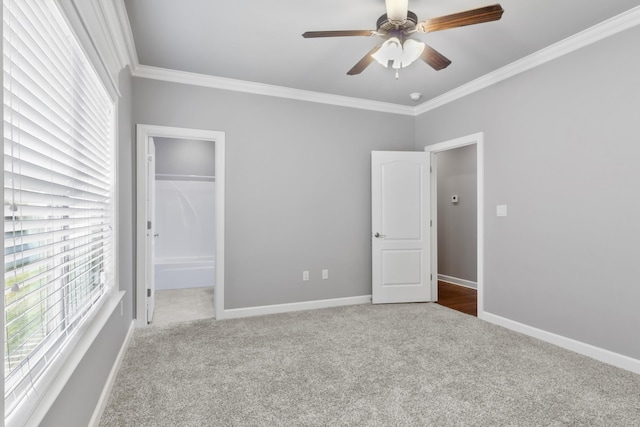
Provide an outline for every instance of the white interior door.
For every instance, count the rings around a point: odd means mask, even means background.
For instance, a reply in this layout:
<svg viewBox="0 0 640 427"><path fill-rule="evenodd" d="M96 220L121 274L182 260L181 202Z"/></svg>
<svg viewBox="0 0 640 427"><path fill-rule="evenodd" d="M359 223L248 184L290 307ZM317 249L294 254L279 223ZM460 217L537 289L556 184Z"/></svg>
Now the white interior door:
<svg viewBox="0 0 640 427"><path fill-rule="evenodd" d="M147 292L146 294L147 298L146 304L147 312L147 324L152 322L155 306L155 270L154 263L155 241L156 236L155 228L156 224L155 217L155 144L152 138L148 138L147 155L147 196L146 200L147 208L146 257L146 268L147 272L146 276L147 280L146 286Z"/></svg>
<svg viewBox="0 0 640 427"><path fill-rule="evenodd" d="M372 156L372 303L432 302L430 262L430 154L423 152L391 152L373 151Z"/></svg>

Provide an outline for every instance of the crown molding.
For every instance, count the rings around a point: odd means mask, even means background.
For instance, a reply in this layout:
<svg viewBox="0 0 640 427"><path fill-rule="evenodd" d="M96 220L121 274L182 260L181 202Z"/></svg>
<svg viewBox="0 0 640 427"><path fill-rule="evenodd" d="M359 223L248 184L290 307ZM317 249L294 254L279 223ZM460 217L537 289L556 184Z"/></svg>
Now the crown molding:
<svg viewBox="0 0 640 427"><path fill-rule="evenodd" d="M311 102L389 113L413 116L415 115L415 107L342 96L272 85L187 72L143 65L138 65L133 72L133 76L138 77L204 87L276 97Z"/></svg>
<svg viewBox="0 0 640 427"><path fill-rule="evenodd" d="M111 23L113 29L119 29L119 33L118 37L122 43L118 43L119 48L122 55L126 55L127 60L126 64L130 65L132 71L139 66L139 62L136 49L132 31L124 2L124 0L114 0L111 4L110 9L111 13L107 14L112 18L108 21Z"/></svg>
<svg viewBox="0 0 640 427"><path fill-rule="evenodd" d="M536 67L611 36L636 26L640 24L640 5L592 27L538 51L530 55L483 76L442 95L425 102L414 108L417 116L454 101Z"/></svg>
<svg viewBox="0 0 640 427"><path fill-rule="evenodd" d="M105 6L105 2L101 2L97 0L92 0L87 2L90 6L90 14L96 18L99 28L95 29L95 37L99 52L108 68L109 72L115 76L124 65L122 61L118 46L119 37L116 36L122 32L118 30L114 31L110 26L108 14L108 6ZM74 0L76 4L79 0ZM106 2L107 5L112 2Z"/></svg>
<svg viewBox="0 0 640 427"><path fill-rule="evenodd" d="M118 71L130 64L133 64L131 56L131 50L128 43L133 40L126 37L131 34L131 30L129 26L129 22L125 10L124 20L122 19L120 7L124 8L123 0L106 1L93 0L93 5L97 15L101 18L100 20L103 27L103 31L107 34L110 42L110 47L117 59ZM133 57L137 60L137 55ZM135 54L135 47L133 51Z"/></svg>

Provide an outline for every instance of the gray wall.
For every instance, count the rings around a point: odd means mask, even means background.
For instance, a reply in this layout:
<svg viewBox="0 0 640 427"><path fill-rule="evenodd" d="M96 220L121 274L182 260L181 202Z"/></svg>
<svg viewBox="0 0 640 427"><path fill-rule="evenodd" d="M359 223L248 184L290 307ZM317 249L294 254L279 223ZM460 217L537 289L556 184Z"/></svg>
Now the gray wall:
<svg viewBox="0 0 640 427"><path fill-rule="evenodd" d="M215 176L215 144L211 141L192 140L154 137L156 152L156 174L184 175Z"/></svg>
<svg viewBox="0 0 640 427"><path fill-rule="evenodd" d="M98 400L133 319L133 252L133 223L135 216L133 212L133 135L133 127L131 121L131 77L128 67L120 73L120 89L122 96L118 104L118 193L119 239L118 246L119 276L119 289L125 291L123 310L125 315L120 316L120 310L116 309L67 383L41 424L42 427L86 427L98 403Z"/></svg>
<svg viewBox="0 0 640 427"><path fill-rule="evenodd" d="M416 119L416 148L482 131L485 139L485 311L640 360L640 311L637 306L640 299L640 192L638 188L640 181L640 83L640 56L636 54L640 37L640 27L636 27L422 115ZM495 217L497 204L508 204L508 217Z"/></svg>
<svg viewBox="0 0 640 427"><path fill-rule="evenodd" d="M136 234L134 228L136 218L135 169L134 171L136 149L135 144L135 127L132 121L132 78L128 67L120 73L119 79L121 95L118 105L118 198L118 211L119 231L118 240L119 282L119 289L126 292L125 301L125 309L127 326L134 316L135 307L134 300L136 294L134 284L135 276L135 240Z"/></svg>
<svg viewBox="0 0 640 427"><path fill-rule="evenodd" d="M375 150L410 150L414 148L413 117L375 112L142 79L134 79L134 123L226 131L226 188L225 309L365 295L371 294L370 213L370 151ZM310 270L311 280L305 283L301 280L303 270ZM329 280L320 280L321 269L329 269Z"/></svg>
<svg viewBox="0 0 640 427"><path fill-rule="evenodd" d="M438 273L459 279L476 282L477 278L477 168L476 144L436 153L437 191L437 197ZM451 203L451 195L458 195L458 203Z"/></svg>

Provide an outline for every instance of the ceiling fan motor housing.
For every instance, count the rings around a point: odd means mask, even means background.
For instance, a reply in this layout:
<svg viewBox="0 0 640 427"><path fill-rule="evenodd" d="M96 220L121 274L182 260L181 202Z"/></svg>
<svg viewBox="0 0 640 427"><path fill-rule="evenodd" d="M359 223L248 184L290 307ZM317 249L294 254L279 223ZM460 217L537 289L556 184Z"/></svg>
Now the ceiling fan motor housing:
<svg viewBox="0 0 640 427"><path fill-rule="evenodd" d="M388 17L386 13L379 17L376 24L378 33L383 33L401 38L404 38L407 32L415 30L418 20L417 16L413 11L408 11L406 20L399 24L388 19Z"/></svg>

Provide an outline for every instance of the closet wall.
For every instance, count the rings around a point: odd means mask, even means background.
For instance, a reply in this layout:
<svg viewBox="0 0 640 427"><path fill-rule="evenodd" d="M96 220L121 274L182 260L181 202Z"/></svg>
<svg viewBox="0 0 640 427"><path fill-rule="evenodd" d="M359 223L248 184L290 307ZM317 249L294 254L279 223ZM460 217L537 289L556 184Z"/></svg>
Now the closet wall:
<svg viewBox="0 0 640 427"><path fill-rule="evenodd" d="M159 290L214 286L215 282L215 147L212 141L177 140L168 138L154 138L156 149L156 231L158 235L155 241L155 286Z"/></svg>
<svg viewBox="0 0 640 427"><path fill-rule="evenodd" d="M438 236L438 278L442 280L471 287L477 288L477 163L476 144L436 153L438 208L437 216Z"/></svg>

